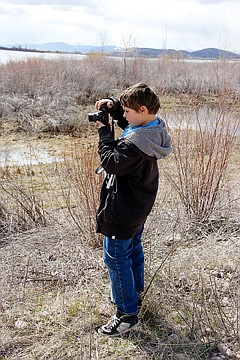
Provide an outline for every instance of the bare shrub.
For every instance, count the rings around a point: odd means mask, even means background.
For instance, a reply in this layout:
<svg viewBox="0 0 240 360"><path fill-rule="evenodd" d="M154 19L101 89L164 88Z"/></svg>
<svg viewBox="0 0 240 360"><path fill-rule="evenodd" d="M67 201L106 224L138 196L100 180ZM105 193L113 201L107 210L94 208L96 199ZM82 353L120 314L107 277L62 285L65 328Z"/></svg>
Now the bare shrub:
<svg viewBox="0 0 240 360"><path fill-rule="evenodd" d="M25 176L20 174L18 177L11 175L11 170L5 167L1 174L0 187L0 191L5 205L1 204L0 211L1 230L3 233L27 230L37 226L46 226L47 222L45 210L42 202L36 196L31 178L28 184L25 183ZM32 171L28 169L27 172Z"/></svg>
<svg viewBox="0 0 240 360"><path fill-rule="evenodd" d="M198 223L203 223L207 221L216 214L216 210L220 211L223 203L221 197L226 184L225 180L230 159L234 146L237 131L239 123L236 120L236 114L232 113L230 108L226 108L223 106L210 111L209 106L201 110L197 108L185 113L184 115L176 116L176 120L173 125L174 129L172 130L173 146L174 169L166 172L165 174L180 198L188 218Z"/></svg>
<svg viewBox="0 0 240 360"><path fill-rule="evenodd" d="M99 54L90 54L81 60L69 59L62 59L48 60L39 58L16 62L11 62L0 66L1 94L7 94L24 95L32 99L48 95L50 100L76 96L81 104L92 102L97 97L104 95L113 89L126 87L125 81L122 74L124 65L122 58L113 58ZM236 75L239 71L239 62L235 62L224 59L207 63L195 62L188 62L178 58L164 56L158 59L134 58L126 59L125 70L126 73L125 78L129 84L140 81L144 81L149 82L153 85L158 87L161 93L178 93L221 94L227 91L231 93L235 93L239 95L239 90L240 86L239 79Z"/></svg>
<svg viewBox="0 0 240 360"><path fill-rule="evenodd" d="M29 134L46 133L55 134L59 133L70 134L75 134L79 133L81 128L87 123L87 119L88 109L80 109L79 107L75 106L68 105L64 111L56 108L51 104L45 114L41 116L34 116L33 112L28 113L28 111L19 112L15 123L16 125L15 131L22 131Z"/></svg>
<svg viewBox="0 0 240 360"><path fill-rule="evenodd" d="M99 164L98 162L97 143L93 142L91 145L77 146L76 143L72 145L72 150L70 155L64 154L64 162L56 165L56 171L59 177L59 182L62 201L68 212L68 221L72 220L73 224L76 226L85 242L85 244L95 247L97 247L101 245L99 236L96 233L96 210L98 205L100 190L102 183L102 175L96 175L95 170Z"/></svg>
<svg viewBox="0 0 240 360"><path fill-rule="evenodd" d="M27 117L35 122L33 129L37 130L35 125L41 123L41 117L49 118L49 128L51 132L74 132L79 121L79 106L85 106L93 103L98 99L105 96L116 95L127 86L140 81L149 83L157 89L159 95L190 95L196 97L199 102L204 102L206 96L227 95L230 103L239 102L240 80L238 76L240 63L236 61L228 61L224 59L207 63L188 62L172 56L164 56L158 59L151 59L134 57L125 59L112 57L101 54L91 54L78 61L73 57L68 59L60 58L50 60L39 58L17 61L11 61L6 64L0 65L0 90L3 98L0 104L0 116L17 119ZM44 125L44 131L48 130L48 124ZM39 132L42 126L37 126ZM179 98L180 104L183 99ZM29 126L25 126L27 131ZM25 127L21 127L24 132Z"/></svg>
<svg viewBox="0 0 240 360"><path fill-rule="evenodd" d="M6 207L2 201L0 204L0 233L6 233L8 230L8 212Z"/></svg>
<svg viewBox="0 0 240 360"><path fill-rule="evenodd" d="M158 89L160 95L176 95L187 94L197 96L203 101L205 96L229 95L229 100L234 97L239 99L240 89L240 80L238 76L235 75L239 73L239 62L229 61L224 59L208 62L186 61L180 58L176 58L167 56L164 56L158 59L145 59L141 58L131 59L127 62L127 67L129 82L135 82L142 81L150 83Z"/></svg>

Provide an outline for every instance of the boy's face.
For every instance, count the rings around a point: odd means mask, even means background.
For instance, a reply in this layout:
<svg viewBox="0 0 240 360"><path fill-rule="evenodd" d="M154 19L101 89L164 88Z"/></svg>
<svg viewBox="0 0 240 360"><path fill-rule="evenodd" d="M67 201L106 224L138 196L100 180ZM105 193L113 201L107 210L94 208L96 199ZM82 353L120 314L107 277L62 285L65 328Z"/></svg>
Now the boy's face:
<svg viewBox="0 0 240 360"><path fill-rule="evenodd" d="M149 114L147 109L145 106L141 106L139 110L140 111L137 111L133 109L127 107L123 107L124 112L124 116L128 122L130 126L141 126L146 125L149 121L148 122Z"/></svg>

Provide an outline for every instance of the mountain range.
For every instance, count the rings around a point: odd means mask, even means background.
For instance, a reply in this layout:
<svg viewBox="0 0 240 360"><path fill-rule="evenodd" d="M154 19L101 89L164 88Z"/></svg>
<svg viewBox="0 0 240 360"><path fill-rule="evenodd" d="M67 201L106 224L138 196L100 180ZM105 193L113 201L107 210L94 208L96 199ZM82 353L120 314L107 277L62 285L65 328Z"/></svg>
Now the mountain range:
<svg viewBox="0 0 240 360"><path fill-rule="evenodd" d="M114 55L117 56L121 56L124 54L128 56L153 57L154 58L162 56L160 55L165 55L174 57L178 57L186 59L217 59L221 58L234 59L240 59L240 54L236 52L232 52L215 48L208 48L195 51L180 50L170 49L159 49L142 47L138 47L130 48L126 49L112 45L97 46L89 45L72 45L62 42L48 42L50 43L38 44L27 44L8 46L8 48L16 50L20 50L31 51L29 50L42 51L59 52L74 53L87 54L92 52L96 52Z"/></svg>

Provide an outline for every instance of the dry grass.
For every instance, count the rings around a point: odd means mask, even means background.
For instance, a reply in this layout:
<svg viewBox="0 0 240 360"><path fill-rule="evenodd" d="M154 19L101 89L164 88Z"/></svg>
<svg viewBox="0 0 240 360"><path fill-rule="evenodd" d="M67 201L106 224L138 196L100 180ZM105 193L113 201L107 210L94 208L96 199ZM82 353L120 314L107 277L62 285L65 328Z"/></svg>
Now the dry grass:
<svg viewBox="0 0 240 360"><path fill-rule="evenodd" d="M188 239L180 233L179 224L174 230L169 228L169 219L157 205L149 221L144 238L146 261L146 285L152 283L145 297L141 315L141 324L137 330L119 339L101 338L96 331L97 327L108 319L114 310L109 301L108 275L102 261L101 249L93 249L84 243L79 231L59 226L43 228L1 238L1 263L0 267L1 303L1 353L2 359L128 359L210 359L212 354L219 351L218 346L224 344L236 354L238 348L239 324L239 291L239 266L238 257L240 240L239 232L225 233L225 237L213 233L199 239L189 235ZM158 226L154 228L150 227L151 220ZM160 215L162 220L160 224L156 221Z"/></svg>
<svg viewBox="0 0 240 360"><path fill-rule="evenodd" d="M105 96L118 95L126 86L139 82L147 82L156 88L164 104L164 99L174 95L178 104L184 104L188 95L197 103L203 103L210 99L217 102L221 96L225 97L231 105L239 105L239 80L238 76L240 61L228 61L224 59L207 63L191 63L178 59L165 57L157 59L146 59L142 58L130 59L114 59L100 55L90 55L80 61L72 59L67 60L59 59L54 60L38 59L30 59L26 61L10 62L0 66L0 117L4 120L15 119L15 128L22 132L33 134L45 131L53 134L60 133L69 133L74 134L79 132L82 125L86 124L88 109L84 111L82 107L94 104L95 100Z"/></svg>

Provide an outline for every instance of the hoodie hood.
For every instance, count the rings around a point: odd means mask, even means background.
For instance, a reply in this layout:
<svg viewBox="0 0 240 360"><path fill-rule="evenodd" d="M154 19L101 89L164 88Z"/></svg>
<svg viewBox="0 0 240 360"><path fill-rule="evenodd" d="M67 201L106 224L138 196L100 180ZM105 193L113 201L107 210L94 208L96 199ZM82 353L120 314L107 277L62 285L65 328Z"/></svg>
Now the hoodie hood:
<svg viewBox="0 0 240 360"><path fill-rule="evenodd" d="M130 142L136 146L140 150L147 155L154 158L159 159L163 158L171 153L172 149L171 142L171 138L167 131L165 122L161 117L157 117L158 121L158 125L143 127L138 127L124 136L124 139Z"/></svg>

